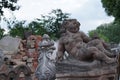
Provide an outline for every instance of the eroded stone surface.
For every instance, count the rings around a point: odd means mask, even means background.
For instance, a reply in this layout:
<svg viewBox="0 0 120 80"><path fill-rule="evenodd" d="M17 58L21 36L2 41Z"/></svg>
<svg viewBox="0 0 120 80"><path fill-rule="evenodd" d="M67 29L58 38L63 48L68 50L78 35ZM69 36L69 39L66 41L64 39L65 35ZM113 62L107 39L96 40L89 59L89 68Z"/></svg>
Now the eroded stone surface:
<svg viewBox="0 0 120 80"><path fill-rule="evenodd" d="M69 20L65 20L62 25L63 25L61 30L64 30L60 32L63 32L58 45L57 61L58 61L56 65L57 72L56 75L56 80L115 80L116 68L117 67L115 58L111 58L108 54L112 54L104 47L106 46L103 46L104 42L99 39L94 39L94 41L92 40L82 32L80 31L79 30L80 23L75 19L67 19ZM65 51L68 53L68 57L64 60L63 58Z"/></svg>
<svg viewBox="0 0 120 80"><path fill-rule="evenodd" d="M43 37L42 41L40 42L39 47L40 52L39 53L38 64L35 74L38 79L39 80L54 80L55 76L55 73L56 69L55 71L56 67L55 69L55 64L51 57L53 53L53 50L55 50L54 43L47 34L44 34Z"/></svg>

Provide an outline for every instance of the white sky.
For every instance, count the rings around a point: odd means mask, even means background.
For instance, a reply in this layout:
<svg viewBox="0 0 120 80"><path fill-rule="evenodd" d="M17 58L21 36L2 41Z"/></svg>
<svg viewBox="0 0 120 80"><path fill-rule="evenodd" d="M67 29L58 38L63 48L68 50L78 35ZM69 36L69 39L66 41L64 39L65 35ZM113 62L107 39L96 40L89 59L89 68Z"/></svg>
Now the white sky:
<svg viewBox="0 0 120 80"><path fill-rule="evenodd" d="M88 33L88 31L92 30L99 26L99 25L104 23L108 23L114 20L114 18L112 17L108 17L105 12L104 9L105 8L102 8L101 0L19 0L18 3L21 7L20 10L14 12L14 13L17 18L17 19L22 20L26 20L30 21L35 19L36 18L40 18L41 14L48 14L53 9L63 9L61 10L65 13L69 13L72 15L69 17L77 19L81 24L81 30L85 32L86 33ZM11 15L6 11L5 13L8 18Z"/></svg>

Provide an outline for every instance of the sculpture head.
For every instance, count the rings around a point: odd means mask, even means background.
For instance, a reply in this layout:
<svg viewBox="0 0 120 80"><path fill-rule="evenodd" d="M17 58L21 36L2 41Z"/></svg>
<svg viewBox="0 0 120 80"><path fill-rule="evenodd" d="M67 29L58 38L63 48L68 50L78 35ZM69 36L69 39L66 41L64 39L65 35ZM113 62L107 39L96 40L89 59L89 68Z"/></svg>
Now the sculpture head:
<svg viewBox="0 0 120 80"><path fill-rule="evenodd" d="M49 47L54 45L54 42L50 39L49 35L45 34L44 34L42 38L42 40L39 45L41 47Z"/></svg>
<svg viewBox="0 0 120 80"><path fill-rule="evenodd" d="M62 27L65 31L68 30L70 32L75 33L79 31L79 29L80 23L75 19L69 19L64 21L63 22Z"/></svg>

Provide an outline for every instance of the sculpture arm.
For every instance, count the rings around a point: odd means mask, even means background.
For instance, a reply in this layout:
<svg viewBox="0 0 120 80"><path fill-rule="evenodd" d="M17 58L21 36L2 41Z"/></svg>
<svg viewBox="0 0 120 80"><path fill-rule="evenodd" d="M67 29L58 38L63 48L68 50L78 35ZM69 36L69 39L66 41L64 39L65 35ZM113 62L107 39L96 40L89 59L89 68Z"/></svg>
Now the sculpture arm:
<svg viewBox="0 0 120 80"><path fill-rule="evenodd" d="M81 36L83 40L83 42L87 43L91 40L84 32L80 31Z"/></svg>
<svg viewBox="0 0 120 80"><path fill-rule="evenodd" d="M58 45L57 58L56 56L57 60L58 61L59 61L63 59L63 56L65 51L64 44L60 41Z"/></svg>
<svg viewBox="0 0 120 80"><path fill-rule="evenodd" d="M102 43L105 49L110 50L110 46L104 41L102 39Z"/></svg>

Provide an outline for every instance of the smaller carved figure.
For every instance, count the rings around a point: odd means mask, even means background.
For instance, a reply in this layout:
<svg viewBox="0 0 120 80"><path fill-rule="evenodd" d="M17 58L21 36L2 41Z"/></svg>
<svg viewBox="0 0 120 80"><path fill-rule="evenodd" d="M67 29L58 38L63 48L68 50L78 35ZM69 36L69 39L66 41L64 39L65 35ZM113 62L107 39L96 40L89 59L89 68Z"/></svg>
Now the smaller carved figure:
<svg viewBox="0 0 120 80"><path fill-rule="evenodd" d="M98 48L96 49L98 49L109 57L115 57L115 54L112 53L109 46L108 45L104 40L100 39L99 35L95 32L92 37L92 40L87 43L87 44L89 47L93 46Z"/></svg>
<svg viewBox="0 0 120 80"><path fill-rule="evenodd" d="M38 65L35 73L36 77L40 80L53 80L55 75L55 65L52 59L51 58L54 48L55 50L54 43L47 34L44 34L42 40L39 45L40 53L39 51Z"/></svg>
<svg viewBox="0 0 120 80"><path fill-rule="evenodd" d="M106 63L110 63L115 62L115 60L109 57L98 49L97 47L93 46L91 46L89 47L88 43L90 40L91 39L82 32L80 31L79 30L80 23L75 19L69 19L67 20L66 20L62 23L64 24L62 24L65 29L61 29L64 30L65 30L63 35L62 36L59 41L58 48L57 59L60 60L61 60L63 56L65 51L70 55L77 59L81 61L86 61L95 60L102 61Z"/></svg>

